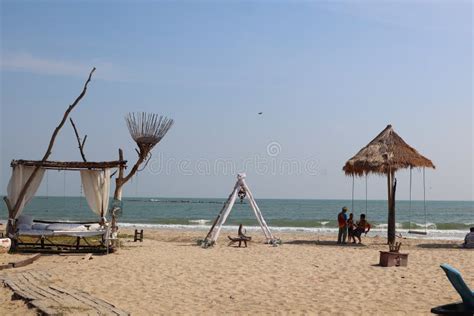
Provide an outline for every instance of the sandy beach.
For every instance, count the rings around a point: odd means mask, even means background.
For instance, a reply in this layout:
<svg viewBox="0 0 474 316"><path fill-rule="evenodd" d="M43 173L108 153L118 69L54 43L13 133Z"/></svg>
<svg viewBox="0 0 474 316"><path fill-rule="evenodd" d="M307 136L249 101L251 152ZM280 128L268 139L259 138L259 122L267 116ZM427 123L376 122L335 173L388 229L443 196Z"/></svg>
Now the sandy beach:
<svg viewBox="0 0 474 316"><path fill-rule="evenodd" d="M450 265L459 271L474 294L474 230L473 1L353 1L257 1L0 1L0 237L0 316L21 315L322 315L430 315L433 308L462 302L436 311L472 312L471 295ZM362 238L362 244L340 241L345 234ZM136 229L144 230L143 241L133 242ZM249 247L228 243L246 241ZM465 301L448 280L445 270Z"/></svg>
<svg viewBox="0 0 474 316"><path fill-rule="evenodd" d="M53 282L63 287L80 289L114 304L134 315L169 314L287 314L355 315L370 314L409 315L428 315L431 307L460 300L439 267L440 263L448 263L459 269L471 287L474 283L474 251L457 249L458 241L447 241L403 239L402 252L409 252L409 267L385 268L378 266L379 250L387 250L383 237L364 238L362 246L339 246L334 244L334 237L302 233L281 234L283 245L276 247L263 244L261 236L254 232L254 241L246 248L227 247L227 235L231 233L223 230L218 245L210 249L202 249L196 245L196 240L203 237L203 231L163 230L147 230L143 244L124 237L121 249L116 253L105 256L93 256L91 260L84 261L82 256L44 256L28 267L1 271L1 275L19 272L30 269L47 271L53 275ZM0 288L0 315L33 315L34 311L28 309L23 302L10 300L12 292L8 289ZM14 256L2 253L0 261L5 262Z"/></svg>

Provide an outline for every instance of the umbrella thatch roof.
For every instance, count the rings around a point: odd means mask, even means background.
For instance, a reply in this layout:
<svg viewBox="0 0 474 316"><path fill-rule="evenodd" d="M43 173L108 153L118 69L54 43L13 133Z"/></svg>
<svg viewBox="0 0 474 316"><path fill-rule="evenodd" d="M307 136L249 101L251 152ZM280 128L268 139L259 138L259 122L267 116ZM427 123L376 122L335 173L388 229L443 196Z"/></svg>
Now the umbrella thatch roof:
<svg viewBox="0 0 474 316"><path fill-rule="evenodd" d="M393 129L389 124L385 129L366 146L359 151L356 155L348 160L343 168L346 175L354 175L361 176L368 173L386 174L403 168L426 167L435 168L433 162L422 155L415 149L408 145Z"/></svg>

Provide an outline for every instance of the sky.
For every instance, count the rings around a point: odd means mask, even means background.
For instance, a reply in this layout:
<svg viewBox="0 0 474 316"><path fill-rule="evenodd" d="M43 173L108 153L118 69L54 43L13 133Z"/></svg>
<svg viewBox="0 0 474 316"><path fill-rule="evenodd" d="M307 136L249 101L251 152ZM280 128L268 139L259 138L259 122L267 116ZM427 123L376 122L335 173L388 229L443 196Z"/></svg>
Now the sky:
<svg viewBox="0 0 474 316"><path fill-rule="evenodd" d="M343 164L389 124L408 143L434 162L436 170L426 170L426 196L432 200L473 200L473 59L472 2L468 1L185 1L1 1L1 21L0 194L5 194L12 159L41 159L52 133L67 107L78 95L91 68L97 68L85 97L71 114L82 136L87 134L85 152L88 160L116 160L118 148L123 149L130 166L136 161L135 145L123 120L126 113L145 111L167 116L175 120L174 126L155 149L148 165L124 189L124 196L175 197L227 197L234 185L236 172L246 172L248 185L256 198L351 199L352 179L342 172ZM49 171L37 195L81 195L80 178L78 172ZM51 160L81 160L72 128L66 123L54 146ZM371 174L367 179L368 199L386 199L386 178ZM409 194L409 172L401 170L398 174L398 199L407 199ZM423 199L423 183L421 170L413 170L413 199ZM365 178L355 179L355 199L365 199Z"/></svg>

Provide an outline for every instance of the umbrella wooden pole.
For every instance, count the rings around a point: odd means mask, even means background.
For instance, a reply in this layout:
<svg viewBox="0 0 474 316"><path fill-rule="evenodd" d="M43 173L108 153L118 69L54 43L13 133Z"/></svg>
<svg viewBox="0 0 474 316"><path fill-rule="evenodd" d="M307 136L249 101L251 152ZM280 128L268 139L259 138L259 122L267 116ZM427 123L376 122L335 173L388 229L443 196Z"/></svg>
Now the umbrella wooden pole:
<svg viewBox="0 0 474 316"><path fill-rule="evenodd" d="M394 181L394 173L395 172L391 171L387 174L388 186L388 224L387 235L388 243L392 243L395 242L395 225L396 221L395 212L395 199L396 185Z"/></svg>
<svg viewBox="0 0 474 316"><path fill-rule="evenodd" d="M390 233L390 219L391 201L391 187L392 189L391 182L391 177L390 173L391 172L387 173L387 185L388 193L387 191L388 201L388 213L387 224L388 222L387 231L387 239L389 243L390 236L389 231Z"/></svg>

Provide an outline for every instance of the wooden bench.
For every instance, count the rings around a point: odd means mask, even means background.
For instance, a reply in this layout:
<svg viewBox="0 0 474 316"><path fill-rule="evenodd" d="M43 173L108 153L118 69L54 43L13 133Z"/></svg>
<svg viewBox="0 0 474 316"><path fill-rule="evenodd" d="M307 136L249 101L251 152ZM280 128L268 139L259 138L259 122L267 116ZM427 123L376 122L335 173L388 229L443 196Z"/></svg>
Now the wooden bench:
<svg viewBox="0 0 474 316"><path fill-rule="evenodd" d="M242 241L244 244L246 248L247 246L247 241L251 241L251 237L236 237L234 238L230 236L228 236L228 237L230 241L228 244L228 246L229 246L233 244L239 242L238 247L241 247Z"/></svg>

